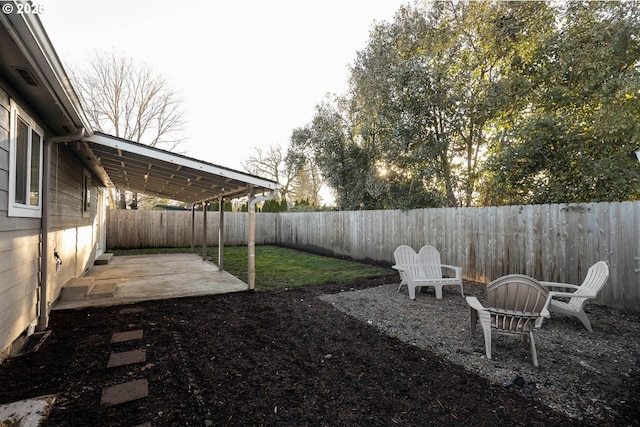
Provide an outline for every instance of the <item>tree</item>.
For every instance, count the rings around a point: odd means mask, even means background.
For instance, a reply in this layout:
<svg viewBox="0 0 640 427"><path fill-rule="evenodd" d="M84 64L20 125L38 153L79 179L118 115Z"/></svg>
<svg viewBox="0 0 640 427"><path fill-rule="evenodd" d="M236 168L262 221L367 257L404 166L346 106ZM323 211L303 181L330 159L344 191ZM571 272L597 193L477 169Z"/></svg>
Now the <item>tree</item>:
<svg viewBox="0 0 640 427"><path fill-rule="evenodd" d="M320 104L311 123L293 131L290 157L300 164L312 158L335 193L341 209L402 208L485 204L608 201L640 198L640 170L628 154L640 145L640 127L636 124L640 113L640 4L633 2L471 2L427 1L400 8L391 23L382 22L372 29L367 47L358 53L351 69L349 94Z"/></svg>
<svg viewBox="0 0 640 427"><path fill-rule="evenodd" d="M297 164L293 167L287 151L283 150L282 146L271 144L266 151L259 148L255 148L255 153L242 163L246 171L255 175L275 180L281 184L280 195L281 199L292 203L301 198L310 198L316 202L320 201L319 193L322 185L322 180L317 170L313 165L307 163Z"/></svg>
<svg viewBox="0 0 640 427"><path fill-rule="evenodd" d="M367 158L367 153L352 140L349 126L351 121L342 114L345 112L326 102L316 107L316 112L311 123L292 132L290 149L288 157L291 164L309 162L317 165L327 183L336 191L336 204L342 209L369 209L373 207L373 201L365 190L367 178L371 165Z"/></svg>
<svg viewBox="0 0 640 427"><path fill-rule="evenodd" d="M510 72L511 62L515 53L525 50L537 38L537 34L552 18L544 3L496 2L426 2L421 6L401 8L392 23L379 25L372 33L367 48L359 53L352 70L352 90L360 134L371 139L387 169L394 171L398 177L410 178L441 199L448 206L471 205L476 201L481 168L489 138L496 121L513 104L515 83Z"/></svg>
<svg viewBox="0 0 640 427"><path fill-rule="evenodd" d="M285 167L295 176L290 189L291 200L295 202L303 200L311 201L315 205L319 206L322 202L320 194L324 181L322 174L318 167L314 162L312 157L308 157L289 148L285 160Z"/></svg>
<svg viewBox="0 0 640 427"><path fill-rule="evenodd" d="M280 145L276 145L270 144L266 151L256 147L254 155L250 156L246 161L242 162L244 169L251 174L274 180L281 184L280 197L287 200L290 188L295 177L295 175L285 168L285 155Z"/></svg>
<svg viewBox="0 0 640 427"><path fill-rule="evenodd" d="M472 205L477 200L484 155L497 122L512 106L519 76L509 73L514 52L525 52L553 17L544 3L462 2L425 2L400 8L392 23L380 23L372 30L367 46L359 52L351 68L350 90L347 96L319 106L311 124L294 132L292 143L300 156L315 158L323 174L335 190L343 208L400 208Z"/></svg>
<svg viewBox="0 0 640 427"><path fill-rule="evenodd" d="M96 51L93 57L86 62L86 68L72 69L71 76L88 118L95 130L128 140L171 151L175 151L184 141L183 133L185 122L180 106L181 100L162 77L154 73L148 66L134 64L132 59L117 55L113 52L108 53ZM132 199L132 208L137 208L137 194ZM123 208L124 192L121 188L120 208Z"/></svg>
<svg viewBox="0 0 640 427"><path fill-rule="evenodd" d="M636 2L571 2L555 10L558 24L529 58L523 57L519 65L520 75L530 88L516 112L506 119L492 149L485 182L484 204L587 202L640 199L640 172L636 160L629 158L629 153L640 145L640 128L637 123L640 116L640 42L640 8Z"/></svg>

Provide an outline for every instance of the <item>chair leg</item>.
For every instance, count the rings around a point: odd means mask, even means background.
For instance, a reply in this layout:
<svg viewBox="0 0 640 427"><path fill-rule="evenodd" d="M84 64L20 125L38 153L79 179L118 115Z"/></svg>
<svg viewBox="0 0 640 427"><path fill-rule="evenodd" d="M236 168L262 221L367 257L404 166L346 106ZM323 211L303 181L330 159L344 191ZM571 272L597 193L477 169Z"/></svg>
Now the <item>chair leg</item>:
<svg viewBox="0 0 640 427"><path fill-rule="evenodd" d="M590 322L590 321L586 314L584 310L574 314L583 324L589 332L593 332Z"/></svg>
<svg viewBox="0 0 640 427"><path fill-rule="evenodd" d="M491 360L491 326L487 327L486 328L484 324L481 324L482 326L485 343L485 348L487 359Z"/></svg>
<svg viewBox="0 0 640 427"><path fill-rule="evenodd" d="M408 284L407 285L410 298L410 299L415 300L416 296L415 297L416 291L416 286L410 283Z"/></svg>
<svg viewBox="0 0 640 427"><path fill-rule="evenodd" d="M475 334L476 326L478 318L478 314L476 310L474 308L470 308L470 334L473 335Z"/></svg>
<svg viewBox="0 0 640 427"><path fill-rule="evenodd" d="M536 348L535 346L533 332L529 331L528 335L532 359L534 366L538 367L538 362Z"/></svg>
<svg viewBox="0 0 640 427"><path fill-rule="evenodd" d="M491 316L489 312L485 310L479 311L471 307L471 334L474 335L477 320L480 320L480 324L482 328L484 338L486 355L488 360L492 359L491 358Z"/></svg>
<svg viewBox="0 0 640 427"><path fill-rule="evenodd" d="M443 286L441 285L436 285L434 286L436 297L436 299L442 299L443 291Z"/></svg>
<svg viewBox="0 0 640 427"><path fill-rule="evenodd" d="M401 281L398 287L397 292L399 292L403 286L407 286L407 281L404 273L400 273Z"/></svg>

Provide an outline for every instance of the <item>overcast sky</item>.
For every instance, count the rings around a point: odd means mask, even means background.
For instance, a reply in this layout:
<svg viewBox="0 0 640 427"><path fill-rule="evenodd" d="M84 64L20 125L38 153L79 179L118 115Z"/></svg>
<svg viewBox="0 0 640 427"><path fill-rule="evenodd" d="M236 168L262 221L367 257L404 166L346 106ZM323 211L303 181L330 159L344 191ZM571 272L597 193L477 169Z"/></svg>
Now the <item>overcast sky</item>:
<svg viewBox="0 0 640 427"><path fill-rule="evenodd" d="M186 155L242 171L241 162L254 153L255 147L265 148L272 144L287 147L292 129L308 124L312 119L315 105L321 102L327 93L345 94L347 87L348 67L356 59L356 52L366 46L373 22L391 21L404 0L346 0L248 1L244 0L160 1L34 0L45 8L40 18L63 64L75 67L97 50L121 53L149 66L163 76L182 98L188 125Z"/></svg>

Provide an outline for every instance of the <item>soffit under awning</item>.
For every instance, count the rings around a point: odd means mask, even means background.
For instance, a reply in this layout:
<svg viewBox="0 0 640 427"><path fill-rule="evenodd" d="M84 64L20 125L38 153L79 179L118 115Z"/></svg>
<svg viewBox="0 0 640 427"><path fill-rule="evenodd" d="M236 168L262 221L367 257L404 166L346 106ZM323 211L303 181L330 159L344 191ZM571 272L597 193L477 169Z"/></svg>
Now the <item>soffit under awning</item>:
<svg viewBox="0 0 640 427"><path fill-rule="evenodd" d="M95 161L108 177L109 185L119 189L189 203L197 203L222 197L230 199L248 195L252 190L257 194L278 190L280 186L277 182L242 172L205 162L196 159L97 132L83 140Z"/></svg>

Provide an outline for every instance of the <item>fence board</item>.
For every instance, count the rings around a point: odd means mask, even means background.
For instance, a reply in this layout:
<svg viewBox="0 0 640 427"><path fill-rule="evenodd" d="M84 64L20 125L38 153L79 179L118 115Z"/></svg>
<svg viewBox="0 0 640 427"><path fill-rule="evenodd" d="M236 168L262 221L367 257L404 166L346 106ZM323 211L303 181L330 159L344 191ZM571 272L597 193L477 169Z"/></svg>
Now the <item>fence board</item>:
<svg viewBox="0 0 640 427"><path fill-rule="evenodd" d="M592 264L600 260L607 261L611 269L609 282L595 302L640 312L640 202L561 204L475 208L452 208L403 210L293 213L257 213L256 218L256 244L274 244L326 254L391 264L396 246L407 244L417 250L426 243L436 246L441 252L443 262L463 267L463 278L486 283L505 274L522 273L544 280L580 284ZM191 243L191 212L110 210L107 217L107 244L109 248L188 247ZM247 245L248 213L225 213L225 245ZM210 212L207 216L208 247L218 244L218 213ZM202 230L202 212L195 212L196 247L201 246Z"/></svg>

